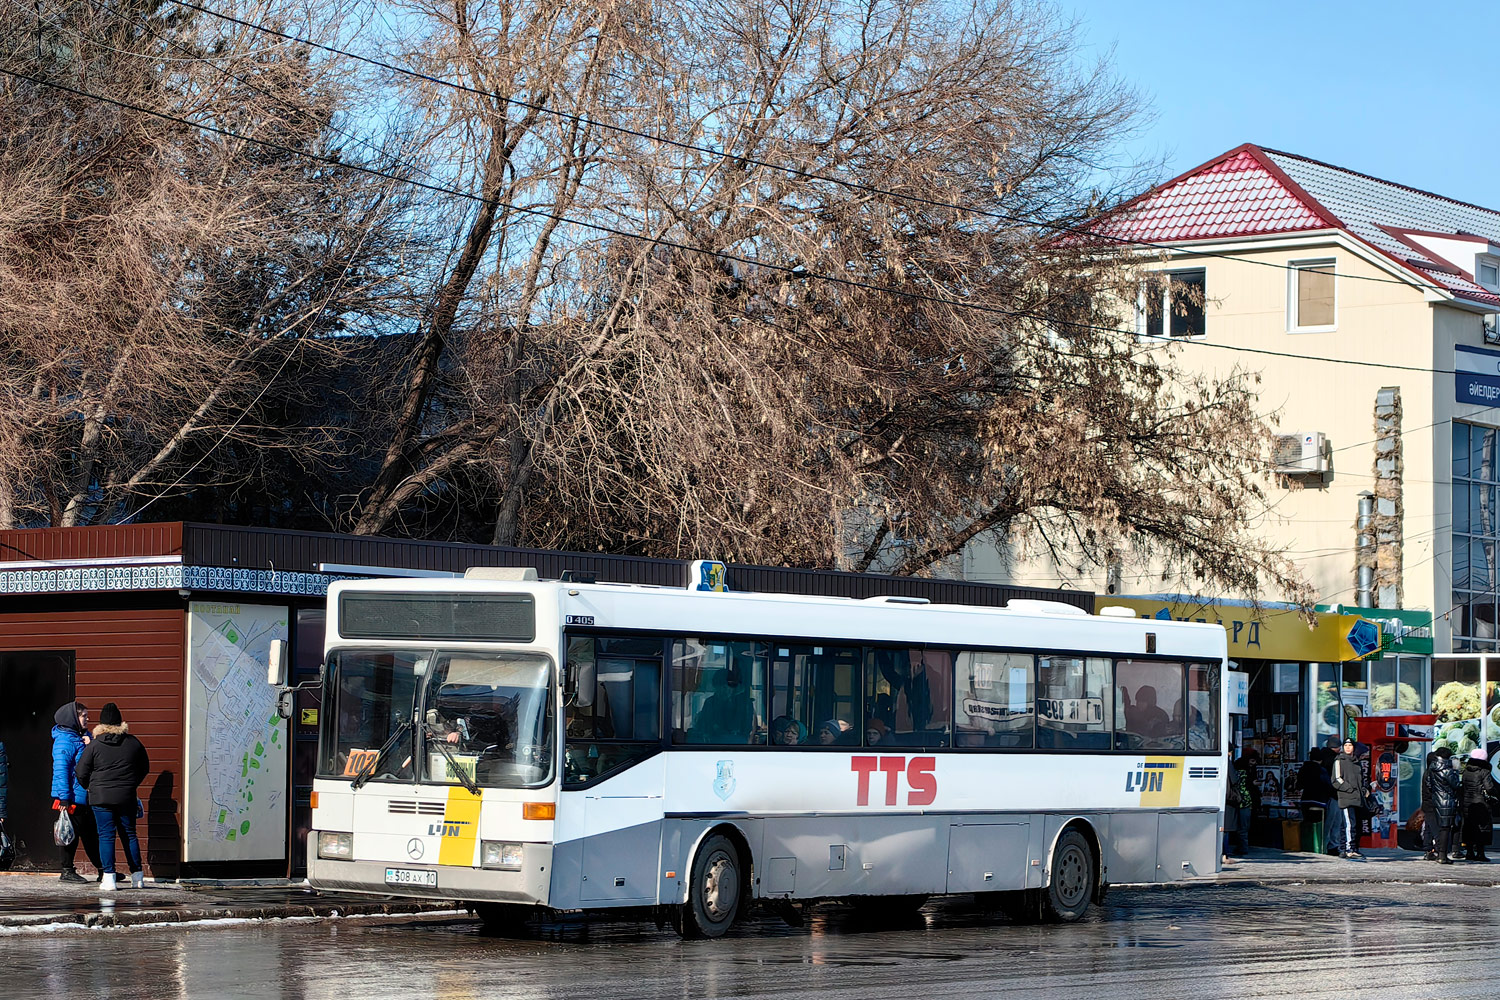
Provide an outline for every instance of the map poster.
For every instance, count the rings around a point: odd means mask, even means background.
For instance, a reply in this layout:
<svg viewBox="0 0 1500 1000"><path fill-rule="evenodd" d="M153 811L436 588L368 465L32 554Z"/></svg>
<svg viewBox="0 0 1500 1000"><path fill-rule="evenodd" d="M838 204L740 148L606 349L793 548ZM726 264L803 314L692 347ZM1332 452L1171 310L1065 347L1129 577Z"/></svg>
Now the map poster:
<svg viewBox="0 0 1500 1000"><path fill-rule="evenodd" d="M278 859L287 856L287 729L276 708L276 691L266 681L269 646L272 639L288 639L288 608L230 603L192 602L189 607L187 671L187 724L184 861L195 862Z"/></svg>

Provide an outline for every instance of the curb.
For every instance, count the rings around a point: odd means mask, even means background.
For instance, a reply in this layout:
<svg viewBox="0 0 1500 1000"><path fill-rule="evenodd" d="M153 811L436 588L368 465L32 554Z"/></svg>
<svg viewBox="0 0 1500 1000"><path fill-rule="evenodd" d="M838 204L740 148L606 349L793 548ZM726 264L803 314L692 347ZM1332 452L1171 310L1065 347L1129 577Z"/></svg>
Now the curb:
<svg viewBox="0 0 1500 1000"><path fill-rule="evenodd" d="M1324 875L1256 877L1250 876L1210 880L1185 880L1157 883L1111 884L1110 889L1141 889L1145 888L1168 889L1211 887L1237 887L1270 888L1307 885L1320 886L1371 884L1436 884L1486 888L1500 887L1500 877L1470 877L1439 875L1430 878L1418 875L1378 874L1372 875L1328 876Z"/></svg>
<svg viewBox="0 0 1500 1000"><path fill-rule="evenodd" d="M332 901L322 904L278 904L258 906L220 906L196 908L129 909L116 913L108 912L36 914L0 917L0 930L45 927L89 929L132 926L146 924L192 923L225 920L258 920L300 918L330 919L355 916L415 915L432 912L447 912L463 908L455 901L357 903Z"/></svg>

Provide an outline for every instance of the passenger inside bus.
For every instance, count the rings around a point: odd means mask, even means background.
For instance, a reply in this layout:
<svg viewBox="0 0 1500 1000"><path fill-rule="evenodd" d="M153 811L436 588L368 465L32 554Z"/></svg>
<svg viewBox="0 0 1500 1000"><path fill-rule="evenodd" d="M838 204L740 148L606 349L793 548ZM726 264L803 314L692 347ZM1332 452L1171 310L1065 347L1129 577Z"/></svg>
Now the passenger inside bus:
<svg viewBox="0 0 1500 1000"><path fill-rule="evenodd" d="M821 745L850 745L858 742L851 723L841 719L834 718L824 721L819 727L817 734L817 742Z"/></svg>
<svg viewBox="0 0 1500 1000"><path fill-rule="evenodd" d="M772 743L776 745L802 745L806 740L805 731L801 723L790 716L783 715L773 721L770 733Z"/></svg>
<svg viewBox="0 0 1500 1000"><path fill-rule="evenodd" d="M694 717L688 734L689 742L703 744L745 744L763 742L764 732L757 724L754 700L749 687L739 682L738 671L728 668L708 670L710 694Z"/></svg>
<svg viewBox="0 0 1500 1000"><path fill-rule="evenodd" d="M1157 703L1157 692L1155 688L1147 685L1143 685L1137 689L1134 704L1130 701L1127 694L1125 705L1127 726L1130 731L1151 739L1164 735L1172 730L1170 717Z"/></svg>

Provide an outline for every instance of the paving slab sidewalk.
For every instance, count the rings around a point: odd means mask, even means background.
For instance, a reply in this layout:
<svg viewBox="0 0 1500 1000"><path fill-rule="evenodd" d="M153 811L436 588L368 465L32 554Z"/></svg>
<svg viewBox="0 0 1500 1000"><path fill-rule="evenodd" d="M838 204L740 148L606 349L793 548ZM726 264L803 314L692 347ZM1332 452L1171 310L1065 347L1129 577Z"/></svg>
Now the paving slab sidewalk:
<svg viewBox="0 0 1500 1000"><path fill-rule="evenodd" d="M425 901L391 897L319 892L295 882L259 880L243 884L228 883L148 882L142 890L123 889L108 895L100 893L96 882L73 884L60 882L54 873L0 873L0 934L8 930L124 927L145 924L184 923L231 919L320 918L436 913L463 908L456 901Z"/></svg>
<svg viewBox="0 0 1500 1000"><path fill-rule="evenodd" d="M1421 854L1399 849L1366 849L1361 859L1344 859L1333 855L1251 848L1250 856L1227 865L1219 872L1166 885L1182 886L1209 883L1222 885L1345 884L1374 882L1397 883L1440 883L1482 886L1500 886L1500 860L1484 863L1456 861L1449 866L1426 860Z"/></svg>

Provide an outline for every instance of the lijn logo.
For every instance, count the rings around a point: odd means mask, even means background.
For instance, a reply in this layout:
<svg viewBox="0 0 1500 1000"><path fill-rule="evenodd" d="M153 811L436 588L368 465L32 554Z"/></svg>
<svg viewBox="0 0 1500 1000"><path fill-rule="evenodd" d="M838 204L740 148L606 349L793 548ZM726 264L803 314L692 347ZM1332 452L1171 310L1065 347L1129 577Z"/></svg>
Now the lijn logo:
<svg viewBox="0 0 1500 1000"><path fill-rule="evenodd" d="M1125 774L1125 792L1140 794L1140 805L1146 807L1176 806L1180 804L1183 771L1182 761L1158 758L1147 758Z"/></svg>
<svg viewBox="0 0 1500 1000"><path fill-rule="evenodd" d="M448 820L441 823L430 824L428 830L428 836L457 837L464 835L463 828L470 825L470 821L458 820Z"/></svg>
<svg viewBox="0 0 1500 1000"><path fill-rule="evenodd" d="M1166 772L1176 768L1176 763L1143 763L1137 765L1137 769L1126 773L1125 791L1130 792L1160 792L1164 790L1166 781Z"/></svg>

